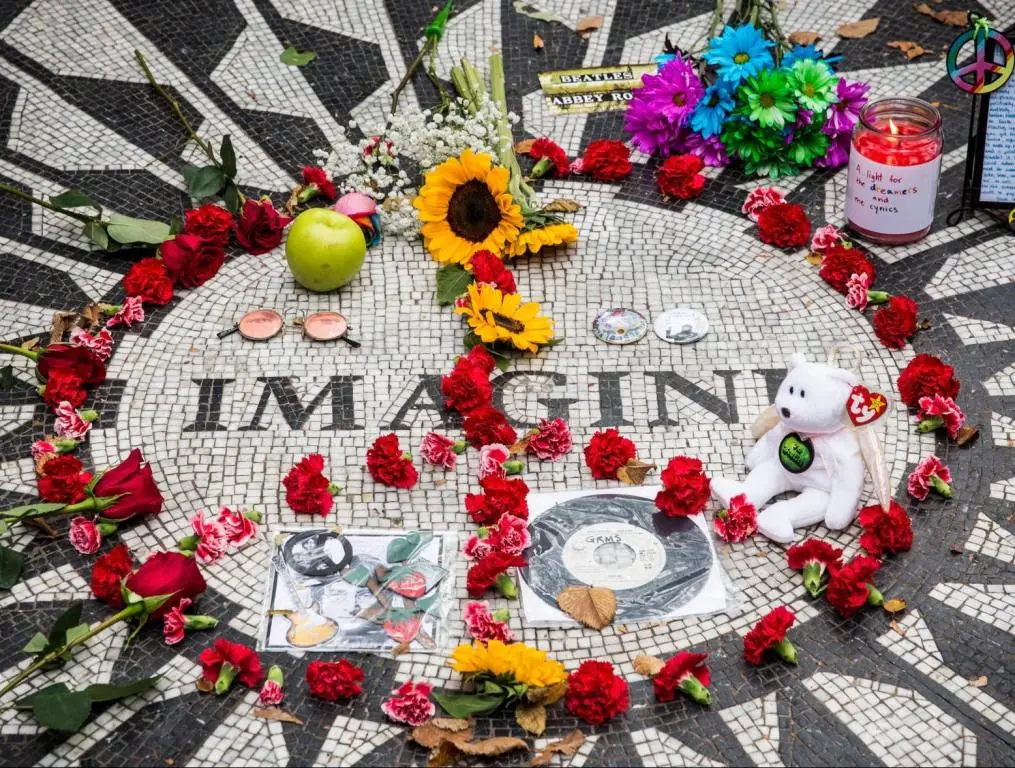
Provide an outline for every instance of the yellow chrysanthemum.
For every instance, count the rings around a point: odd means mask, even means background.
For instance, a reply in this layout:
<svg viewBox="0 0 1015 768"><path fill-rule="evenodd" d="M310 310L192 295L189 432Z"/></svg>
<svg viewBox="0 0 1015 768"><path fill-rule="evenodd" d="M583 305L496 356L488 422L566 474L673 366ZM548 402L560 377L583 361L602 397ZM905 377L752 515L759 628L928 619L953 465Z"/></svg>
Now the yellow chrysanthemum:
<svg viewBox="0 0 1015 768"><path fill-rule="evenodd" d="M573 243L578 240L578 230L569 223L552 223L542 227L523 231L519 234L518 238L507 246L506 255L511 259L527 253L537 253L541 248Z"/></svg>
<svg viewBox="0 0 1015 768"><path fill-rule="evenodd" d="M453 263L467 265L475 251L486 249L499 255L517 236L523 221L521 210L507 190L510 175L507 168L493 167L490 155L465 150L458 158L450 158L426 174L424 183L413 203L423 223L421 230L426 246L435 260L443 264Z"/></svg>
<svg viewBox="0 0 1015 768"><path fill-rule="evenodd" d="M455 313L465 315L470 326L484 343L509 342L517 349L535 353L540 345L544 345L553 339L552 320L539 315L540 305L535 302L523 303L519 294L506 294L489 284L472 283L469 287L468 301L455 309Z"/></svg>
<svg viewBox="0 0 1015 768"><path fill-rule="evenodd" d="M453 652L451 658L451 666L457 671L463 674L475 674L486 673L499 677L510 677L515 681L534 687L545 687L557 684L566 679L567 675L562 664L548 657L546 653L521 643L506 644L496 640L490 640L485 646L478 641L471 645L460 645Z"/></svg>

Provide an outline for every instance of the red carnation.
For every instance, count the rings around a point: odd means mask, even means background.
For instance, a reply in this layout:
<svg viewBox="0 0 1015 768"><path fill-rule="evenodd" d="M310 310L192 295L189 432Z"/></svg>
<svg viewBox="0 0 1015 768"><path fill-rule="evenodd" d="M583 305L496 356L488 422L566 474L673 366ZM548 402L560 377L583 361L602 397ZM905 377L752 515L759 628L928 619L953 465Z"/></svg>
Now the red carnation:
<svg viewBox="0 0 1015 768"><path fill-rule="evenodd" d="M599 139L589 143L582 158L577 164L577 172L591 175L593 179L600 181L617 181L629 175L633 169L630 160L630 150L622 141L606 139Z"/></svg>
<svg viewBox="0 0 1015 768"><path fill-rule="evenodd" d="M42 394L44 401L53 409L57 408L62 401L70 402L73 407L78 408L83 404L87 396L87 392L83 387L83 381L75 372L67 370L57 370L46 380Z"/></svg>
<svg viewBox="0 0 1015 768"><path fill-rule="evenodd" d="M917 304L906 296L894 296L875 313L872 321L876 335L884 346L893 349L900 349L904 347L907 341L915 332L917 328Z"/></svg>
<svg viewBox="0 0 1015 768"><path fill-rule="evenodd" d="M517 292L517 287L513 275L500 258L488 250L480 250L473 255L470 261L475 282L492 284L505 294L513 294Z"/></svg>
<svg viewBox="0 0 1015 768"><path fill-rule="evenodd" d="M402 451L397 435L391 433L378 437L367 452L367 466L368 470L375 481L392 487L404 489L412 488L418 480L418 473L412 462L411 454Z"/></svg>
<svg viewBox="0 0 1015 768"><path fill-rule="evenodd" d="M224 263L225 255L221 242L187 234L179 234L174 238L163 243L159 251L164 266L174 282L189 288L200 286L216 274Z"/></svg>
<svg viewBox="0 0 1015 768"><path fill-rule="evenodd" d="M710 482L703 470L702 464L698 459L682 456L672 458L661 474L663 489L657 494L655 502L657 507L670 517L684 517L697 514L703 510L710 496Z"/></svg>
<svg viewBox="0 0 1015 768"><path fill-rule="evenodd" d="M72 504L85 499L85 488L92 479L91 473L83 471L83 465L77 458L69 454L63 454L47 460L43 466L38 482L39 495L43 500L48 502Z"/></svg>
<svg viewBox="0 0 1015 768"><path fill-rule="evenodd" d="M873 285L876 275L876 271L873 265L855 248L848 248L840 245L836 245L824 250L819 274L822 279L844 296L847 292L847 284L853 274L860 274L868 276L868 285Z"/></svg>
<svg viewBox="0 0 1015 768"><path fill-rule="evenodd" d="M466 355L459 358L453 370L441 378L441 390L445 398L445 405L463 415L467 415L473 411L491 405L493 390L489 378L489 372L485 371L483 358L472 354L483 347L477 346ZM483 350L487 356L493 358Z"/></svg>
<svg viewBox="0 0 1015 768"><path fill-rule="evenodd" d="M569 675L565 701L568 711L593 726L599 725L627 711L630 705L628 684L625 679L615 673L613 665L605 661L584 661L577 670Z"/></svg>
<svg viewBox="0 0 1015 768"><path fill-rule="evenodd" d="M634 443L630 440L621 436L617 430L612 428L594 434L584 450L585 461L595 479L617 479L617 471L629 461L635 458L637 451Z"/></svg>
<svg viewBox="0 0 1015 768"><path fill-rule="evenodd" d="M522 556L500 551L493 551L479 560L467 571L467 589L470 597L477 598L482 596L488 588L496 585L506 597L517 597L517 588L506 572L509 567L527 567L527 561Z"/></svg>
<svg viewBox="0 0 1015 768"><path fill-rule="evenodd" d="M795 615L784 606L778 606L761 619L744 637L744 657L747 662L753 665L761 664L764 652L770 649L785 661L797 664L797 652L791 642L785 638L786 632L795 622Z"/></svg>
<svg viewBox="0 0 1015 768"><path fill-rule="evenodd" d="M333 702L357 696L362 692L361 683L366 679L362 669L343 659L336 662L312 661L307 669L305 678L311 695L322 700Z"/></svg>
<svg viewBox="0 0 1015 768"><path fill-rule="evenodd" d="M91 575L91 588L95 597L113 607L119 609L124 607L121 589L122 580L133 572L133 561L127 545L122 543L117 545L96 560Z"/></svg>
<svg viewBox="0 0 1015 768"><path fill-rule="evenodd" d="M295 513L328 515L333 505L333 495L339 491L323 474L325 462L323 455L313 453L296 464L282 481L286 491L286 502Z"/></svg>
<svg viewBox="0 0 1015 768"><path fill-rule="evenodd" d="M78 377L84 386L94 386L102 383L106 377L106 364L87 347L58 343L46 347L39 355L37 373L48 382L57 372L72 374Z"/></svg>
<svg viewBox="0 0 1015 768"><path fill-rule="evenodd" d="M658 702L668 702L675 699L678 691L684 692L697 702L706 705L710 704L711 698L707 688L710 683L710 671L704 662L708 654L700 654L683 651L670 658L663 667L653 678L653 689Z"/></svg>
<svg viewBox="0 0 1015 768"><path fill-rule="evenodd" d="M883 596L876 588L871 580L881 566L881 561L871 557L858 555L847 564L830 569L830 580L825 594L828 600L843 618L848 618L854 614L868 602L873 605L882 605L884 601Z"/></svg>
<svg viewBox="0 0 1015 768"><path fill-rule="evenodd" d="M479 482L484 492L477 494L466 494L465 505L468 512L477 525L486 526L495 525L505 513L523 519L528 519L528 509L526 499L530 489L521 478L510 478L488 475Z"/></svg>
<svg viewBox="0 0 1015 768"><path fill-rule="evenodd" d="M932 354L920 353L911 360L899 375L897 385L902 400L908 407L917 408L921 398L939 396L954 398L959 394L960 383L954 376L954 368Z"/></svg>
<svg viewBox="0 0 1015 768"><path fill-rule="evenodd" d="M801 248L809 243L811 232L811 224L802 207L798 204L782 203L765 207L759 214L757 224L760 238L763 242L782 248Z"/></svg>
<svg viewBox="0 0 1015 768"><path fill-rule="evenodd" d="M124 290L127 295L140 298L143 303L159 305L164 305L173 299L173 281L161 259L151 257L140 260L132 266L125 276L123 282Z"/></svg>
<svg viewBox="0 0 1015 768"><path fill-rule="evenodd" d="M228 691L233 682L236 678L247 687L254 688L259 685L264 675L261 662L257 654L253 649L238 643L234 643L223 638L218 638L212 646L202 651L198 659L202 666L202 676L204 680L214 684L216 694L223 694Z"/></svg>
<svg viewBox="0 0 1015 768"><path fill-rule="evenodd" d="M740 494L730 499L728 508L719 511L715 516L713 523L717 535L725 541L733 543L741 542L754 535L758 529L756 506L749 503L745 494Z"/></svg>
<svg viewBox="0 0 1015 768"><path fill-rule="evenodd" d="M307 166L302 168L302 176L303 182L307 187L311 187L316 191L318 195L329 201L334 201L338 195L334 184L329 178L327 173L322 167L316 166ZM311 196L303 197L301 194L301 202L308 200Z"/></svg>
<svg viewBox="0 0 1015 768"><path fill-rule="evenodd" d="M896 502L892 500L888 514L884 511L879 503L862 508L858 516L858 521L864 530L859 539L860 546L874 557L880 557L885 554L907 551L911 548L913 540L911 521L905 510Z"/></svg>
<svg viewBox="0 0 1015 768"><path fill-rule="evenodd" d="M265 197L260 200L246 199L240 211L236 225L236 238L239 245L252 255L264 254L276 248L281 242L285 227L290 223L291 219L280 214L275 208L271 200Z"/></svg>
<svg viewBox="0 0 1015 768"><path fill-rule="evenodd" d="M529 434L525 447L526 453L534 455L541 460L557 461L571 451L573 447L573 440L568 423L561 416L552 420L541 418L540 425Z"/></svg>
<svg viewBox="0 0 1015 768"><path fill-rule="evenodd" d="M657 176L657 185L664 198L673 198L685 200L696 198L702 193L706 180L700 173L704 166L702 159L695 155L688 154L668 157L660 167Z"/></svg>
<svg viewBox="0 0 1015 768"><path fill-rule="evenodd" d="M230 234L234 226L233 214L223 208L213 204L207 203L195 209L188 209L184 215L184 233L197 236L219 244L224 247L228 245Z"/></svg>
<svg viewBox="0 0 1015 768"><path fill-rule="evenodd" d="M466 416L463 427L466 438L474 448L481 448L486 445L497 443L510 446L517 442L517 435L502 412L491 406L483 406L472 411Z"/></svg>
<svg viewBox="0 0 1015 768"><path fill-rule="evenodd" d="M537 161L530 174L532 178L539 178L545 175L548 170L552 168L556 176L563 177L568 175L570 168L569 160L564 149L548 138L539 138L533 142L528 153L531 158Z"/></svg>
<svg viewBox="0 0 1015 768"><path fill-rule="evenodd" d="M824 574L834 567L840 567L843 550L818 539L808 539L800 544L790 547L787 551L787 563L792 570L803 571L803 583L812 597L818 597L822 591L822 582Z"/></svg>

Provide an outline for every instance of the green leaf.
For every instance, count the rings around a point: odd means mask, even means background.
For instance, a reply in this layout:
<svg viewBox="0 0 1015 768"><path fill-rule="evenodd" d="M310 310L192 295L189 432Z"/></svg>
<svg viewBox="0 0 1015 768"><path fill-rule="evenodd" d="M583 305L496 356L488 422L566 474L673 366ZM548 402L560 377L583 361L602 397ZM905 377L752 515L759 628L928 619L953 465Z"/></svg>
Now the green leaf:
<svg viewBox="0 0 1015 768"><path fill-rule="evenodd" d="M509 692L506 688L497 683L492 680L486 680L483 684L483 694L494 695L502 698Z"/></svg>
<svg viewBox="0 0 1015 768"><path fill-rule="evenodd" d="M0 368L0 390L7 391L13 389L15 379L12 365L7 365Z"/></svg>
<svg viewBox="0 0 1015 768"><path fill-rule="evenodd" d="M98 221L91 221L84 224L83 234L93 243L103 250L110 250L110 240L105 223Z"/></svg>
<svg viewBox="0 0 1015 768"><path fill-rule="evenodd" d="M279 59L283 64L300 67L306 66L317 58L317 54L312 51L299 52L294 46L288 46L280 55Z"/></svg>
<svg viewBox="0 0 1015 768"><path fill-rule="evenodd" d="M424 534L417 531L412 531L404 536L394 539L389 543L386 554L386 558L389 563L394 563L403 562L409 559L414 555L434 537L428 533Z"/></svg>
<svg viewBox="0 0 1015 768"><path fill-rule="evenodd" d="M189 183L189 192L192 198L199 201L216 196L227 182L225 176L219 168L213 165L209 165L198 169Z"/></svg>
<svg viewBox="0 0 1015 768"><path fill-rule="evenodd" d="M64 508L67 504L54 502L50 503L39 502L37 503L23 505L4 510L0 513L4 518L11 519L19 519L43 516L50 513Z"/></svg>
<svg viewBox="0 0 1015 768"><path fill-rule="evenodd" d="M50 198L49 202L57 208L66 209L81 207L90 207L102 210L101 206L79 190L69 189L56 196Z"/></svg>
<svg viewBox="0 0 1015 768"><path fill-rule="evenodd" d="M58 617L51 630L48 636L49 647L48 651L65 644L68 633L80 624L80 619L83 606L83 602L79 601L74 603L62 614Z"/></svg>
<svg viewBox="0 0 1015 768"><path fill-rule="evenodd" d="M37 697L57 692L69 692L70 690L64 683L58 682L45 687L16 701L14 705L16 709L29 710L33 708L34 702Z"/></svg>
<svg viewBox="0 0 1015 768"><path fill-rule="evenodd" d="M81 728L87 720L91 712L91 699L86 691L53 691L41 694L36 694L33 698L33 715L39 724L53 730L67 732L75 732Z"/></svg>
<svg viewBox="0 0 1015 768"><path fill-rule="evenodd" d="M154 688L161 676L154 676L127 683L115 685L111 684L94 684L87 687L84 692L88 694L92 702L105 702L117 700L125 697L142 693Z"/></svg>
<svg viewBox="0 0 1015 768"><path fill-rule="evenodd" d="M62 644L70 643L86 634L91 630L89 624L78 624L67 631L65 635L65 639ZM59 657L64 661L70 661L73 653L73 649L68 649Z"/></svg>
<svg viewBox="0 0 1015 768"><path fill-rule="evenodd" d="M439 269L436 276L438 304L442 306L453 304L456 299L467 291L469 286L473 281L473 275L465 270L461 265L453 264Z"/></svg>
<svg viewBox="0 0 1015 768"><path fill-rule="evenodd" d="M341 577L348 583L358 586L365 586L372 576L372 569L360 562L354 562L342 572Z"/></svg>
<svg viewBox="0 0 1015 768"><path fill-rule="evenodd" d="M550 11L543 11L535 8L525 0L515 0L513 4L515 11L536 20L548 22L561 22L561 19Z"/></svg>
<svg viewBox="0 0 1015 768"><path fill-rule="evenodd" d="M185 164L183 167L181 172L189 188L193 183L197 175L201 168L197 166L189 164Z"/></svg>
<svg viewBox="0 0 1015 768"><path fill-rule="evenodd" d="M159 245L169 237L170 231L169 225L162 222L125 216L118 214L112 214L109 218L107 232L110 238L122 244L142 243Z"/></svg>
<svg viewBox="0 0 1015 768"><path fill-rule="evenodd" d="M223 136L220 148L221 169L224 175L229 179L233 179L236 174L236 155L231 140L230 135L227 134Z"/></svg>
<svg viewBox="0 0 1015 768"><path fill-rule="evenodd" d="M501 706L505 698L501 696L482 694L443 693L432 693L433 697L440 706L453 718L466 719L473 715L489 714Z"/></svg>
<svg viewBox="0 0 1015 768"><path fill-rule="evenodd" d="M48 638L42 632L37 632L22 650L25 653L34 655L42 653L48 646Z"/></svg>
<svg viewBox="0 0 1015 768"><path fill-rule="evenodd" d="M169 225L169 234L172 235L180 234L184 229L184 220L177 216L173 216L170 220Z"/></svg>
<svg viewBox="0 0 1015 768"><path fill-rule="evenodd" d="M505 355L496 354L498 355L493 355L496 368L502 372L506 372L511 367L511 358Z"/></svg>
<svg viewBox="0 0 1015 768"><path fill-rule="evenodd" d="M23 553L8 547L0 547L0 589L9 589L19 581L25 560Z"/></svg>
<svg viewBox="0 0 1015 768"><path fill-rule="evenodd" d="M240 202L241 198L239 190L236 184L231 180L226 183L222 194L222 198L226 208L228 210L235 215L239 213L241 203Z"/></svg>

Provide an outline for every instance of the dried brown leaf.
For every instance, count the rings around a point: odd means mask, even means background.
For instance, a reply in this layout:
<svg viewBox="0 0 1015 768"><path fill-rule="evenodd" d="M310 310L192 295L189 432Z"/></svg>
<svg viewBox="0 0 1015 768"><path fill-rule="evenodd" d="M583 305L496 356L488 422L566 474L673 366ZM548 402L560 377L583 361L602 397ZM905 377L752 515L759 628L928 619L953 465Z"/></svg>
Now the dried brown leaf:
<svg viewBox="0 0 1015 768"><path fill-rule="evenodd" d="M21 346L23 349L31 351L39 347L40 343L38 338L34 338L26 341L21 344Z"/></svg>
<svg viewBox="0 0 1015 768"><path fill-rule="evenodd" d="M565 696L569 684L565 680L551 686L535 688L530 688L527 690L526 697L529 702L541 704L545 706L549 706L555 703Z"/></svg>
<svg viewBox="0 0 1015 768"><path fill-rule="evenodd" d="M521 702L516 706L515 713L516 722L527 732L535 736L541 736L546 728L546 720L547 716L546 707L540 703Z"/></svg>
<svg viewBox="0 0 1015 768"><path fill-rule="evenodd" d="M532 437L537 431L533 430L509 447L509 453L513 455L520 455L525 453L528 445Z"/></svg>
<svg viewBox="0 0 1015 768"><path fill-rule="evenodd" d="M837 32L841 37L852 39L859 39L867 37L877 29L880 21L879 17L870 18L843 24L838 27Z"/></svg>
<svg viewBox="0 0 1015 768"><path fill-rule="evenodd" d="M54 344L62 342L66 333L74 326L77 317L77 313L60 311L53 314L52 318L49 343Z"/></svg>
<svg viewBox="0 0 1015 768"><path fill-rule="evenodd" d="M97 303L92 302L85 306L81 311L80 315L93 327L99 325L102 320L103 316L102 310Z"/></svg>
<svg viewBox="0 0 1015 768"><path fill-rule="evenodd" d="M455 746L464 754L488 757L502 755L519 749L529 751L529 745L524 740L514 737L495 737L474 741L468 741L457 735L452 740Z"/></svg>
<svg viewBox="0 0 1015 768"><path fill-rule="evenodd" d="M552 213L572 213L580 210L584 207L575 200L558 198L543 206L542 211Z"/></svg>
<svg viewBox="0 0 1015 768"><path fill-rule="evenodd" d="M907 55L907 59L912 60L922 55L931 53L914 42L910 41L891 41L887 43L888 47L897 48Z"/></svg>
<svg viewBox="0 0 1015 768"><path fill-rule="evenodd" d="M564 589L557 597L557 602L560 608L571 617L588 627L600 630L611 623L616 614L617 602L615 594L612 590L602 587L572 586Z"/></svg>
<svg viewBox="0 0 1015 768"><path fill-rule="evenodd" d="M411 645L407 643L401 643L392 648L391 654L393 658L405 653L410 650Z"/></svg>
<svg viewBox="0 0 1015 768"><path fill-rule="evenodd" d="M974 439L978 435L979 431L978 427L964 425L959 431L955 439L955 441L958 446L962 446Z"/></svg>
<svg viewBox="0 0 1015 768"><path fill-rule="evenodd" d="M562 739L555 742L550 743L536 754L530 764L532 766L549 766L554 754L559 754L566 757L573 756L581 747L585 743L586 739L585 735L579 730L574 730Z"/></svg>
<svg viewBox="0 0 1015 768"><path fill-rule="evenodd" d="M290 713L275 707L255 707L252 711L252 716L265 720L302 725L303 721Z"/></svg>
<svg viewBox="0 0 1015 768"><path fill-rule="evenodd" d="M924 2L913 6L914 10L923 15L930 17L943 24L959 27L966 27L969 23L969 18L968 11L962 10L946 10L936 11Z"/></svg>
<svg viewBox="0 0 1015 768"><path fill-rule="evenodd" d="M197 680L195 684L195 688L201 693L211 693L214 689L214 683L207 680L203 677L202 677Z"/></svg>
<svg viewBox="0 0 1015 768"><path fill-rule="evenodd" d="M453 742L444 740L436 748L432 750L428 758L427 764L428 768L443 768L456 765L461 754L457 747Z"/></svg>
<svg viewBox="0 0 1015 768"><path fill-rule="evenodd" d="M544 41L542 37L534 33L532 43L534 50L542 50L544 47Z"/></svg>
<svg viewBox="0 0 1015 768"><path fill-rule="evenodd" d="M409 735L409 739L422 746L432 749L439 747L444 741L452 740L457 736L464 735L464 740L472 738L472 728L471 721L446 718L437 718L425 724L414 728Z"/></svg>
<svg viewBox="0 0 1015 768"><path fill-rule="evenodd" d="M894 619L890 622L890 627L897 633L901 636L905 637L908 631L903 627Z"/></svg>
<svg viewBox="0 0 1015 768"><path fill-rule="evenodd" d="M795 45L807 46L815 43L821 39L820 33L808 31L796 31L789 34L788 37L789 42Z"/></svg>
<svg viewBox="0 0 1015 768"><path fill-rule="evenodd" d="M884 602L883 609L890 614L898 613L906 609L907 605L906 601L898 598L893 598Z"/></svg>
<svg viewBox="0 0 1015 768"><path fill-rule="evenodd" d="M622 482L628 485L639 485L643 483L648 475L652 470L657 468L657 465L643 462L638 459L631 459L624 465L617 470L617 478Z"/></svg>
<svg viewBox="0 0 1015 768"><path fill-rule="evenodd" d="M986 675L982 675L975 678L968 679L968 683L970 687L980 688L986 686L988 683L988 679Z"/></svg>
<svg viewBox="0 0 1015 768"><path fill-rule="evenodd" d="M656 657L645 655L640 655L635 658L633 663L634 671L641 675L652 678L665 666L665 662Z"/></svg>
<svg viewBox="0 0 1015 768"><path fill-rule="evenodd" d="M583 17L579 19L576 25L576 32L580 35L586 35L602 27L604 20L602 15Z"/></svg>
<svg viewBox="0 0 1015 768"><path fill-rule="evenodd" d="M516 154L528 154L536 140L534 139L526 139L516 143L513 148Z"/></svg>

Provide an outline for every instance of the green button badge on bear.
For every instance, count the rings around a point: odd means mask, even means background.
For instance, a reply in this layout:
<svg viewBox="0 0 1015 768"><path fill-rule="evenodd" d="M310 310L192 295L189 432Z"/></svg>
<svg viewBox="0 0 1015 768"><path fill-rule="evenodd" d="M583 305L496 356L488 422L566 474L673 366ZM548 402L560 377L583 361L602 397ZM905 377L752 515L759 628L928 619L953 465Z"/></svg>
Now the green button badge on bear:
<svg viewBox="0 0 1015 768"><path fill-rule="evenodd" d="M795 474L804 472L812 465L814 458L814 449L812 441L801 437L796 433L790 433L783 438L780 444L778 453L781 464L788 471Z"/></svg>

